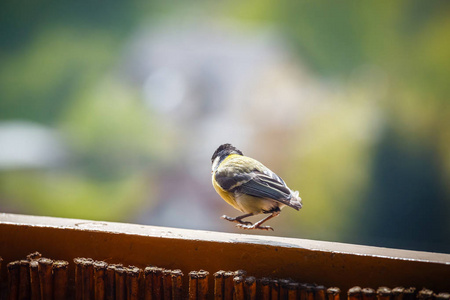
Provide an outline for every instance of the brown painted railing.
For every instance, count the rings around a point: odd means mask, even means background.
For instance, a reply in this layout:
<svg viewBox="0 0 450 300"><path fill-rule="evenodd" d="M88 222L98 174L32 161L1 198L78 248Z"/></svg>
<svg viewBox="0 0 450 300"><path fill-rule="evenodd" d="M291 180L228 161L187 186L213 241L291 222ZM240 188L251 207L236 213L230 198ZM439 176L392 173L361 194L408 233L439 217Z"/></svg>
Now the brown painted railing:
<svg viewBox="0 0 450 300"><path fill-rule="evenodd" d="M6 214L0 214L0 256L4 259L1 264L0 293L4 299L29 299L39 291L40 299L112 299L170 299L207 299L227 299L232 296L238 299L271 299L336 300L340 298L370 300L449 299L450 283L450 255L444 254L401 250L298 239L201 231L127 224ZM38 254L28 255L38 250L47 259L39 258Z"/></svg>

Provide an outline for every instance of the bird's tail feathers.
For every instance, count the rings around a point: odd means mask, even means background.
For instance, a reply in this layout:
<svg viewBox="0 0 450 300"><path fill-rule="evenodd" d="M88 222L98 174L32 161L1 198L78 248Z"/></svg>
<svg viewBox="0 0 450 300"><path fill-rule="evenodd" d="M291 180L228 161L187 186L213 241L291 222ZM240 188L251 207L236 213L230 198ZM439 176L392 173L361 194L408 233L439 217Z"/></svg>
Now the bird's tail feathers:
<svg viewBox="0 0 450 300"><path fill-rule="evenodd" d="M302 208L302 200L299 196L299 192L297 191L292 191L292 196L290 200L290 206L295 209L298 210Z"/></svg>

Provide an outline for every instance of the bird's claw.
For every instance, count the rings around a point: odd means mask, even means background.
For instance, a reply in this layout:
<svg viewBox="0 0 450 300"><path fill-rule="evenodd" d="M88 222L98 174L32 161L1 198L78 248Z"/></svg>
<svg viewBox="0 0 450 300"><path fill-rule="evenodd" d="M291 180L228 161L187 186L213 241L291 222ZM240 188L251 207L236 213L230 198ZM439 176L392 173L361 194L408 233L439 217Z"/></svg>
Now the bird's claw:
<svg viewBox="0 0 450 300"><path fill-rule="evenodd" d="M249 225L243 224L237 224L236 226L240 228L250 230L255 229L266 230L270 230L274 231L274 229L272 227L268 226Z"/></svg>
<svg viewBox="0 0 450 300"><path fill-rule="evenodd" d="M231 222L235 222L240 224L237 225L251 225L249 226L253 225L252 223L248 221L244 221L240 219L231 217L224 215L222 216L221 217L221 218L227 220Z"/></svg>

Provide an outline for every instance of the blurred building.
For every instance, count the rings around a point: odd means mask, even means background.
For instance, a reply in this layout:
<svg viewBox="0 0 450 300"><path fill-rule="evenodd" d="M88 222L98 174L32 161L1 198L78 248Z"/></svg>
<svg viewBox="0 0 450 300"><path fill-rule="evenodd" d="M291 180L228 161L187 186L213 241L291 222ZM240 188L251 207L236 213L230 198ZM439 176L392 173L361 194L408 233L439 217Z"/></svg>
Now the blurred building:
<svg viewBox="0 0 450 300"><path fill-rule="evenodd" d="M63 163L67 156L66 149L63 141L58 133L53 129L36 123L21 121L10 121L6 122L0 122L0 171L17 170L44 169L53 168Z"/></svg>

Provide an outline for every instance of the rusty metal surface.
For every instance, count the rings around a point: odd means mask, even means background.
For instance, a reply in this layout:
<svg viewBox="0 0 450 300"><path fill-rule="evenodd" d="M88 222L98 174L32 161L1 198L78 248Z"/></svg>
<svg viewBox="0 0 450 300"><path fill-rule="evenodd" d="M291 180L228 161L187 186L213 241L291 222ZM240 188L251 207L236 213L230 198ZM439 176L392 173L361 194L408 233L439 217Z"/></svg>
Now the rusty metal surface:
<svg viewBox="0 0 450 300"><path fill-rule="evenodd" d="M327 286L337 286L344 290L356 285L371 287L388 286L415 286L420 288L424 286L437 292L450 290L450 255L444 254L373 247L299 239L224 233L128 224L7 214L0 214L0 256L7 262L19 259L34 251L40 251L44 256L71 261L76 257L88 257L113 263L117 262L144 267L151 264L171 269L180 269L186 274L192 270L203 269L213 273L219 270L230 270L245 269L250 276L265 277L291 278L299 282L317 283ZM6 275L5 263L2 263L2 278Z"/></svg>

